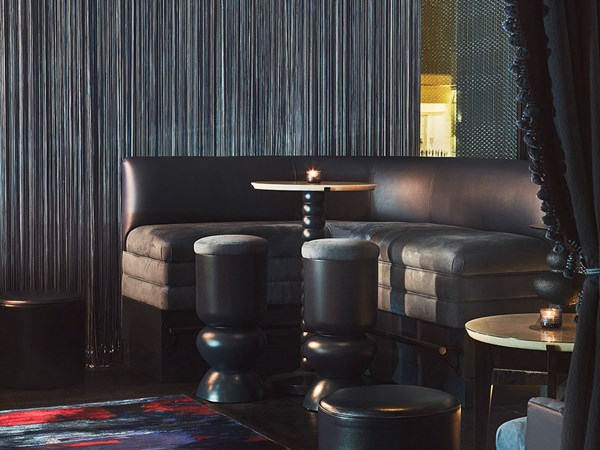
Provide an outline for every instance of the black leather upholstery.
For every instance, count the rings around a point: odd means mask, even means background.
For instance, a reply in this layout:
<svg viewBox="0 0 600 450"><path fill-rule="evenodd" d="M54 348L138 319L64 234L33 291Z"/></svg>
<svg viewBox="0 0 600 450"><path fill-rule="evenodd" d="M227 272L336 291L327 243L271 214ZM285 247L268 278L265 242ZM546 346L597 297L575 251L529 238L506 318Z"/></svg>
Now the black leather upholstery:
<svg viewBox="0 0 600 450"><path fill-rule="evenodd" d="M251 181L268 180L289 180L304 179L305 170L313 164L321 167L328 180L369 180L371 161L366 158L356 158L245 157L136 157L125 159L123 163L123 215L122 222L124 239L133 228L146 224L245 221L299 220L301 212L300 193L294 194L282 192L262 192L254 190L251 185ZM327 211L329 216L350 220L369 217L369 193L352 193L348 195L340 195Z"/></svg>
<svg viewBox="0 0 600 450"><path fill-rule="evenodd" d="M375 324L377 312L377 258L369 260L347 261L304 259L304 319L309 330L326 334L356 335L364 333L371 329Z"/></svg>
<svg viewBox="0 0 600 450"><path fill-rule="evenodd" d="M342 449L346 450L415 449L460 450L460 428L461 406L453 396L442 391L416 386L388 385L354 387L339 390L321 400L318 415L318 427L319 449L330 450Z"/></svg>
<svg viewBox="0 0 600 450"><path fill-rule="evenodd" d="M266 311L267 285L267 259L268 245L266 240L255 236L232 235L206 237L198 240L194 246L196 257L196 278L199 282L196 291L196 312L201 320L209 325L234 327L255 325L263 319Z"/></svg>
<svg viewBox="0 0 600 450"><path fill-rule="evenodd" d="M240 326L257 323L264 317L266 309L267 263L266 252L260 255L196 255L196 275L197 279L196 302L196 310L199 317L204 323L215 325Z"/></svg>
<svg viewBox="0 0 600 450"><path fill-rule="evenodd" d="M85 297L80 293L61 291L16 291L0 294L0 386L16 389L53 389L83 382L85 371Z"/></svg>
<svg viewBox="0 0 600 450"><path fill-rule="evenodd" d="M378 157L134 157L123 161L123 239L135 227L146 224L263 220L294 220L300 217L300 194L255 191L249 183L260 180L303 180L308 167L315 166L321 169L325 180L371 181L378 185L374 192L352 193L327 193L336 200L327 202L326 218L330 219L353 220L428 222L539 236L539 231L531 230L530 225L542 221L535 185L529 181L528 163L524 161L436 158Z"/></svg>
<svg viewBox="0 0 600 450"><path fill-rule="evenodd" d="M364 335L375 325L377 309L377 269L379 249L377 245L369 241L348 239L320 239L303 244L302 252L304 265L304 319L307 330L315 333L304 343L303 354L317 373L318 378L307 393L303 404L306 409L317 411L320 399L340 388L363 384L362 375L368 368L376 352L376 345L370 338Z"/></svg>
<svg viewBox="0 0 600 450"><path fill-rule="evenodd" d="M201 380L196 395L200 398L215 402L241 402L257 400L265 394L262 383L252 368L266 342L264 333L256 326L266 313L267 295L267 259L268 245L266 240L257 236L234 235L204 237L195 242L194 248L196 255L196 311L200 320L208 325L197 334L197 348L202 356L211 367Z"/></svg>
<svg viewBox="0 0 600 450"><path fill-rule="evenodd" d="M530 224L540 223L539 203L535 194L536 188L527 177L527 163L523 161L509 160L403 158L393 158L386 162L378 159L373 164L373 181L379 187L374 191L373 218L378 221L397 221L422 222L460 226L485 230L510 232L527 235L536 235L536 231L530 229Z"/></svg>

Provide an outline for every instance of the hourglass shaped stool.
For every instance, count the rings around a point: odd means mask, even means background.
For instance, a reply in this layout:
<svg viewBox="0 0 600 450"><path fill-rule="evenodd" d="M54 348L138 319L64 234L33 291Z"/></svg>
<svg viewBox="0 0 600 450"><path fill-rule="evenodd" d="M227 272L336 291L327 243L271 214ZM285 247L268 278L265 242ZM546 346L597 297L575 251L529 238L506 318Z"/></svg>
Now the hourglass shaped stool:
<svg viewBox="0 0 600 450"><path fill-rule="evenodd" d="M197 397L213 402L226 403L259 400L264 394L264 388L257 374L252 369L257 357L265 346L266 337L257 324L264 316L266 309L267 285L267 241L260 237L245 235L220 235L202 238L195 242L194 249L196 256L196 309L198 317L207 325L197 336L197 347L201 355L211 367L200 382L197 392Z"/></svg>
<svg viewBox="0 0 600 450"><path fill-rule="evenodd" d="M304 398L304 408L317 412L319 402L323 397L340 388L363 384L362 375L369 366L375 354L376 344L365 334L375 325L377 310L378 263L379 247L370 241L350 239L321 239L305 243L302 248L304 287L304 319L308 330L314 334L304 343L303 354L319 376Z"/></svg>

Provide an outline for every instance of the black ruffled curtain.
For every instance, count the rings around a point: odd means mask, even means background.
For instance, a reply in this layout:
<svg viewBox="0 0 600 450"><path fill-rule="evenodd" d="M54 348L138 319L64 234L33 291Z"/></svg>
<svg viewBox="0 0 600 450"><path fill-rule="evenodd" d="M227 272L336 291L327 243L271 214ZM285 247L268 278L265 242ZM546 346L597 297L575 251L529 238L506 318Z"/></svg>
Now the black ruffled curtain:
<svg viewBox="0 0 600 450"><path fill-rule="evenodd" d="M600 184L600 63L599 36L600 9L597 0L507 0L507 28L511 33L511 42L519 48L517 61L512 68L520 88L520 99L524 104L524 113L519 125L525 130L525 137L532 163L533 180L541 185L539 196L543 200L544 220L549 229L548 236L569 255L565 269L565 277L572 277L575 272L583 272L585 279L578 309L579 315L575 348L569 373L561 448L565 450L575 449L600 450L600 331L599 286Z"/></svg>

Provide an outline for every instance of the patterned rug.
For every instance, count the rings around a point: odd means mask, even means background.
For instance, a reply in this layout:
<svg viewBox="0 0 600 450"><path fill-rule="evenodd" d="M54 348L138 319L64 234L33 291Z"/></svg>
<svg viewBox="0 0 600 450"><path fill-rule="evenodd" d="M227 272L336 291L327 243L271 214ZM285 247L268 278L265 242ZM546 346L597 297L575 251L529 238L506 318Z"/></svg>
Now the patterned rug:
<svg viewBox="0 0 600 450"><path fill-rule="evenodd" d="M286 449L278 444L187 396L168 396L35 409L0 411L0 449L22 448L45 449L54 449L78 447L107 450L112 448L149 450L156 449Z"/></svg>

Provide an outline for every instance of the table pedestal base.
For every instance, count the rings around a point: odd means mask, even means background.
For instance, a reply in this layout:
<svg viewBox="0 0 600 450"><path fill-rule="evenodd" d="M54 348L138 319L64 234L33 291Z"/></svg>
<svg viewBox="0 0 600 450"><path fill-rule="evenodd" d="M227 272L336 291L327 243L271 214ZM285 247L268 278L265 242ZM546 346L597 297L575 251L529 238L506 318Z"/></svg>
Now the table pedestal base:
<svg viewBox="0 0 600 450"><path fill-rule="evenodd" d="M325 225L324 212L325 212L324 203L325 193L320 191L302 192L303 209L302 210L303 217L302 221L303 229L303 239L306 242L316 239L320 239L325 237L324 225Z"/></svg>
<svg viewBox="0 0 600 450"><path fill-rule="evenodd" d="M302 211L303 217L302 222L303 230L302 235L305 242L325 237L324 201L325 193L321 191L308 191L302 193L303 206ZM274 391L294 395L306 395L312 385L316 380L317 376L307 363L302 354L298 370L289 373L279 374L269 377L269 385ZM301 344L303 345L310 335L306 330L303 318L304 314L303 306L302 304L301 315Z"/></svg>

